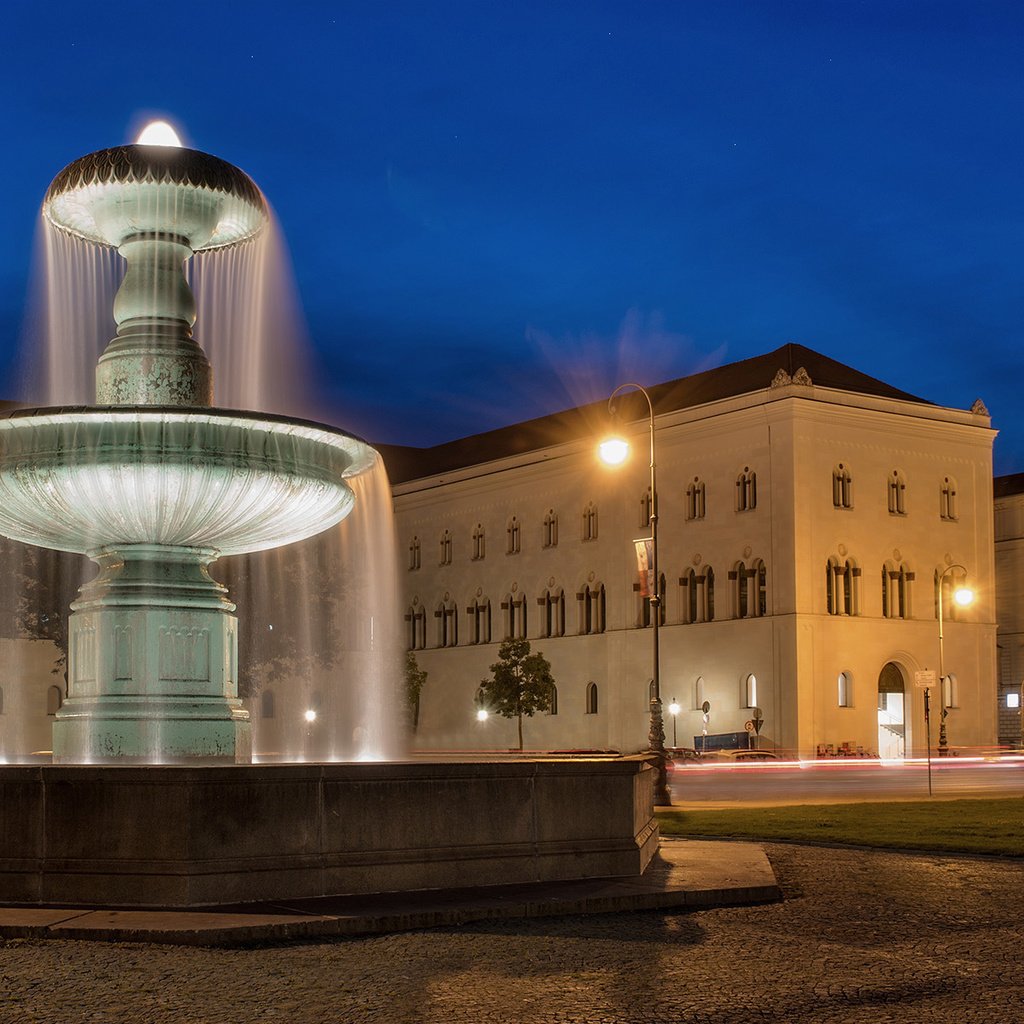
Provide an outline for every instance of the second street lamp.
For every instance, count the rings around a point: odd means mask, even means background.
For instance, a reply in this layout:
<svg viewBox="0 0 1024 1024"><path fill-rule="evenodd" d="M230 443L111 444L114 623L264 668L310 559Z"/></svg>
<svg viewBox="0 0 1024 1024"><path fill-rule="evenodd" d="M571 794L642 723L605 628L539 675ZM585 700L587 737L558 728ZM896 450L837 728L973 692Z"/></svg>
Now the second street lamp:
<svg viewBox="0 0 1024 1024"><path fill-rule="evenodd" d="M948 712L948 705L952 703L952 681L949 682L949 692L947 696L947 682L944 672L944 649L943 610L944 602L943 583L947 575L958 569L966 577L966 569L961 564L953 564L946 567L939 577L938 588L938 630L939 652L939 690L941 706L940 727L938 753L940 757L948 755L948 745L946 727L946 720ZM974 595L971 589L962 584L954 588L952 598L956 605L964 607L972 603Z"/></svg>
<svg viewBox="0 0 1024 1024"><path fill-rule="evenodd" d="M660 578L658 564L658 507L656 475L655 420L651 399L646 389L637 383L625 383L616 388L609 398L608 407L611 414L616 397L629 388L642 394L646 401L649 414L650 456L650 555L648 569L650 610L653 629L652 693L650 703L650 725L649 738L650 750L654 757L656 772L653 803L657 806L671 806L671 798L668 788L664 728L660 687L660 638L659 633L661 610ZM600 444L599 453L602 460L610 465L622 464L628 456L629 444L621 438L610 438Z"/></svg>

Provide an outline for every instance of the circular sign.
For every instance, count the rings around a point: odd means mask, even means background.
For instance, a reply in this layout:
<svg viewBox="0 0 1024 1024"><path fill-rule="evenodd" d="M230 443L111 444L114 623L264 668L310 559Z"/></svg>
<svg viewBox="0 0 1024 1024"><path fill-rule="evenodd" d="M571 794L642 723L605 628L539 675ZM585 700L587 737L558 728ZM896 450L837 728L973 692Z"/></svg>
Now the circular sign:
<svg viewBox="0 0 1024 1024"><path fill-rule="evenodd" d="M750 733L754 732L754 721L748 720L744 723L744 727L747 732Z"/></svg>
<svg viewBox="0 0 1024 1024"><path fill-rule="evenodd" d="M702 711L705 715L709 713L710 709L710 705L709 701L705 700L702 705Z"/></svg>

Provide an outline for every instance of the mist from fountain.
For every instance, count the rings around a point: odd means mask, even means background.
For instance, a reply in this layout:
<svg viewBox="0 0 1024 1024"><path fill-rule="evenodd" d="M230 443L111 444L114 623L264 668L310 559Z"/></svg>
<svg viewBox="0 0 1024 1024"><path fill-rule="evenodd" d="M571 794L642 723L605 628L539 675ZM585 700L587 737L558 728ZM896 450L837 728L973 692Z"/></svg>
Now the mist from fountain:
<svg viewBox="0 0 1024 1024"><path fill-rule="evenodd" d="M218 560L213 574L226 583L239 617L240 692L251 708L255 758L288 761L392 758L401 754L404 715L400 694L401 655L394 530L390 489L380 458L372 470L347 481L357 496L354 511L337 526L319 536L277 549ZM186 272L196 297L196 337L214 367L215 407L320 419L323 412L314 405L308 349L285 246L272 216L268 229L246 244L192 256ZM112 300L124 276L124 262L114 250L83 242L43 221L39 234L41 287L36 289L25 341L20 401L52 407L89 405L93 400L97 359L114 333ZM71 590L94 575L96 567L80 556L61 556L64 573L76 574ZM37 553L16 544L27 564ZM8 733L9 760L20 743Z"/></svg>

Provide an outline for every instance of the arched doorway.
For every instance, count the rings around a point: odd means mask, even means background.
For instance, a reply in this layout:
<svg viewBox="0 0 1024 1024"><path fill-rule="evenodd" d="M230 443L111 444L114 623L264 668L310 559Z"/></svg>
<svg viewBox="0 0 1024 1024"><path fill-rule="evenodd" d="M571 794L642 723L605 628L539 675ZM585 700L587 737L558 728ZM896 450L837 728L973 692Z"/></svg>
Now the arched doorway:
<svg viewBox="0 0 1024 1024"><path fill-rule="evenodd" d="M903 673L897 664L889 662L883 667L878 680L878 754L881 759L899 759L905 757L906 731L906 711L905 688Z"/></svg>

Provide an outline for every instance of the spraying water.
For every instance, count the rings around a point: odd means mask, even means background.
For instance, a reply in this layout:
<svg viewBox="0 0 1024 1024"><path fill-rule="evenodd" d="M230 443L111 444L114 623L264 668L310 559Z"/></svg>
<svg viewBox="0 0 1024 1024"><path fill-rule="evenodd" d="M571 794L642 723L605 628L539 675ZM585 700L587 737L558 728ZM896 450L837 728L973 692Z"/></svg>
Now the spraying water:
<svg viewBox="0 0 1024 1024"><path fill-rule="evenodd" d="M396 561L390 488L380 458L372 470L348 481L356 494L355 511L338 526L315 538L275 550L216 561L213 573L227 584L239 618L239 693L250 701L255 757L285 760L346 760L393 757L400 753L401 706L398 691L400 664ZM196 337L212 363L216 406L309 419L311 394L305 338L282 238L272 218L270 227L251 243L217 252L215 258L200 251L188 263L187 274L197 301ZM85 243L46 224L40 229L44 255L42 305L29 320L37 326L25 349L23 401L48 406L88 405L93 401L97 358L113 334L112 300L124 276L124 262L114 250ZM85 560L67 556L63 577L72 576L75 587L95 571ZM152 138L146 145L175 145Z"/></svg>

